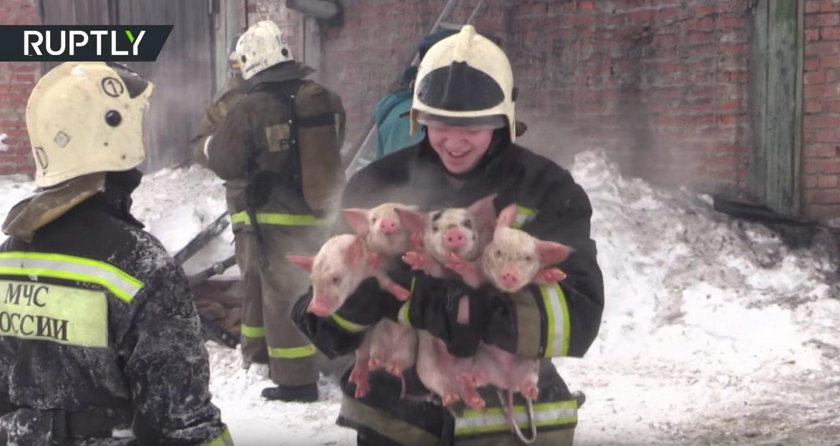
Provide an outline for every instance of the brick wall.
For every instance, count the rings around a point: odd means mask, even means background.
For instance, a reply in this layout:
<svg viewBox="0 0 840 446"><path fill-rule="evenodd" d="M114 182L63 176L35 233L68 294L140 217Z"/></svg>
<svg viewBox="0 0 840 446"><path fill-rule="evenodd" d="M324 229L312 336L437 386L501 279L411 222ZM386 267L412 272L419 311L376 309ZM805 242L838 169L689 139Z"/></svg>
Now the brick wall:
<svg viewBox="0 0 840 446"><path fill-rule="evenodd" d="M29 62L0 62L0 133L6 133L9 137L4 141L10 148L5 151L0 151L0 175L14 173L30 173L34 171L34 165L31 158L30 148L25 126L25 109L28 97L35 83L40 76L40 64ZM37 24L41 23L37 0L0 0L0 25L14 25Z"/></svg>
<svg viewBox="0 0 840 446"><path fill-rule="evenodd" d="M750 136L747 108L748 0L575 0L490 1L476 24L480 32L498 37L510 58L521 94L517 104L517 115L529 124L529 131L522 139L523 144L567 164L576 151L600 147L611 152L627 173L641 176L666 184L684 184L707 189L744 188ZM340 91L349 115L350 137L354 137L393 78L399 73L415 42L428 30L446 1L367 0L345 2L345 26L327 30L325 82ZM465 11L456 11L456 17L466 18Z"/></svg>
<svg viewBox="0 0 840 446"><path fill-rule="evenodd" d="M805 30L803 127L803 156L804 198L806 214L815 217L840 217L840 0L807 0L805 4Z"/></svg>

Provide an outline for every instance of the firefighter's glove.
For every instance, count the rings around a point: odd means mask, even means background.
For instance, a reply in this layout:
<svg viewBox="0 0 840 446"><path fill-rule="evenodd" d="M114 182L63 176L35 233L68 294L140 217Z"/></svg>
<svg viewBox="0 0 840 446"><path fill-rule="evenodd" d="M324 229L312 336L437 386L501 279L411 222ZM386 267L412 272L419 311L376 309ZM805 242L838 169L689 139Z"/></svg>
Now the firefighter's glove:
<svg viewBox="0 0 840 446"><path fill-rule="evenodd" d="M464 357L475 354L480 340L483 338L486 324L484 304L477 293L458 280L437 279L421 273L415 277L410 300L401 308L399 319L407 322L414 328L426 330L445 343L449 352L455 356ZM465 322L463 316L459 322L459 307L462 310L466 304L469 308L469 316ZM461 305L462 298L467 300Z"/></svg>
<svg viewBox="0 0 840 446"><path fill-rule="evenodd" d="M338 321L347 321L360 327L373 325L379 322L384 316L395 320L402 303L389 292L381 289L375 278L369 278L364 281L336 312Z"/></svg>

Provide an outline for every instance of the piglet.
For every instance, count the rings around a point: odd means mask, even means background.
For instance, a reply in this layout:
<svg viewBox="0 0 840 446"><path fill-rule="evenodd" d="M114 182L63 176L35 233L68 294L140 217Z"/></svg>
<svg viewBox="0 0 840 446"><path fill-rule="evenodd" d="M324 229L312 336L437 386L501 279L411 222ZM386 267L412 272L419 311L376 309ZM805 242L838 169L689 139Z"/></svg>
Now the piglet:
<svg viewBox="0 0 840 446"><path fill-rule="evenodd" d="M397 209L396 211L405 227L416 236L422 234L422 251L414 250L407 252L402 259L416 270L423 270L435 277L444 277L449 274L444 267L453 255L468 261L479 257L485 244L489 241L495 216L494 202L495 194L477 201L467 208L451 208L435 211L425 214L419 212Z"/></svg>
<svg viewBox="0 0 840 446"><path fill-rule="evenodd" d="M565 278L565 273L552 265L564 261L572 251L570 247L554 242L540 240L523 231L511 227L516 216L516 205L513 204L502 210L498 218L492 241L486 246L481 259L480 277L491 282L496 288L509 293L514 293L531 283L545 284L554 283ZM490 384L500 389L507 390L507 399L509 422L515 426L511 415L513 391L518 391L525 397L533 401L538 398L538 361L514 355L493 345L482 343L474 358L472 371L459 375L460 380L475 386ZM460 271L459 265L452 265L455 269Z"/></svg>
<svg viewBox="0 0 840 446"><path fill-rule="evenodd" d="M383 289L388 291L401 300L407 300L410 295L409 291L393 282L378 268L379 256L366 250L363 241L351 233L332 237L325 243L314 257L288 255L286 259L310 272L313 286L313 298L306 310L321 317L332 315L358 287L366 278L375 277ZM350 377L351 381L357 384L356 396L360 397L367 393L370 355L371 335L368 331L357 352L355 365Z"/></svg>
<svg viewBox="0 0 840 446"><path fill-rule="evenodd" d="M416 212L416 206L409 206L398 203L385 203L370 209L351 208L343 210L344 215L356 235L363 240L368 251L379 255L382 260L381 269L386 269L410 248L411 234L402 224L396 208L410 212ZM366 333L366 352L357 351L357 356L369 357L368 366L369 371L381 369L399 378L402 384L402 394L405 395L406 384L403 372L415 365L418 340L416 330L384 318Z"/></svg>
<svg viewBox="0 0 840 446"><path fill-rule="evenodd" d="M449 255L456 255L460 258L477 259L483 246L490 238L494 218L493 195L476 202L468 208L451 208L426 214L397 209L398 214L405 227L415 234L422 234L422 251L415 248L402 257L415 270L421 269L438 278L454 275L444 267ZM459 376L466 374L473 368L473 358L457 358L449 353L444 342L425 331L420 330L417 357L417 372L420 379L427 388L441 397L442 402L446 407L459 400L473 408L480 409L486 406L475 387L466 380L458 380ZM466 314L468 300L462 297L459 306L465 310L459 311L459 322L462 322L461 314ZM468 322L468 317L464 317L463 322Z"/></svg>

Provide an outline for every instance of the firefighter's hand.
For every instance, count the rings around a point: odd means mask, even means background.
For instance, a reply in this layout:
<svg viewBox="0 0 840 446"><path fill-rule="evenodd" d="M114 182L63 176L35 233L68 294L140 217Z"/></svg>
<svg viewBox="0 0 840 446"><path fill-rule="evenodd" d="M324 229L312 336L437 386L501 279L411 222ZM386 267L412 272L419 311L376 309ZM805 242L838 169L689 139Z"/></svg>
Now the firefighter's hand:
<svg viewBox="0 0 840 446"><path fill-rule="evenodd" d="M420 274L415 277L411 298L401 310L400 319L406 318L412 327L426 330L446 344L449 351L453 355L463 357L475 354L480 340L483 338L485 326L485 310L479 296L461 282L454 280L437 279L424 274Z"/></svg>

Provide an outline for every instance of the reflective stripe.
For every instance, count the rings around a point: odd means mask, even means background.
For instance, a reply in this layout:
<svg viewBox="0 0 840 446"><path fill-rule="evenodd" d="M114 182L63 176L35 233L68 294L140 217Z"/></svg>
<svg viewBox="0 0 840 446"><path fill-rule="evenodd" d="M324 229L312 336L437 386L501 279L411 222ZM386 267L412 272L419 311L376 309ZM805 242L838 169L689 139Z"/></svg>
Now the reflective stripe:
<svg viewBox="0 0 840 446"><path fill-rule="evenodd" d="M294 359L306 357L314 355L317 351L314 345L310 344L310 345L289 348L269 347L268 352L269 356L273 358L286 359Z"/></svg>
<svg viewBox="0 0 840 446"><path fill-rule="evenodd" d="M249 326L242 323L240 331L243 336L250 338L261 338L265 337L265 328L262 326Z"/></svg>
<svg viewBox="0 0 840 446"><path fill-rule="evenodd" d="M125 302L130 302L133 298L144 286L142 282L112 265L101 261L80 257L59 254L30 252L6 252L0 254L0 274L31 276L42 276L99 284Z"/></svg>
<svg viewBox="0 0 840 446"><path fill-rule="evenodd" d="M411 300L408 300L401 306L397 316L398 321L404 325L408 327L412 327L411 323L409 319L409 312L411 304Z"/></svg>
<svg viewBox="0 0 840 446"><path fill-rule="evenodd" d="M568 307L564 293L561 287L557 283L550 285L541 285L540 288L546 310L548 323L546 329L547 335L545 352L544 357L563 356L568 356L570 332L571 328Z"/></svg>
<svg viewBox="0 0 840 446"><path fill-rule="evenodd" d="M354 323L349 321L335 313L333 313L332 318L338 325L347 331L353 333L357 333L366 330L369 326Z"/></svg>
<svg viewBox="0 0 840 446"><path fill-rule="evenodd" d="M226 430L218 437L208 442L202 444L202 446L234 446L234 442L228 429L224 429Z"/></svg>
<svg viewBox="0 0 840 446"><path fill-rule="evenodd" d="M455 419L455 436L461 436L495 432L510 432L510 427L506 415L501 407L495 407L480 411L469 409L465 410L462 416ZM565 401L534 404L534 412L536 427L559 426L577 423L577 402L573 400L563 400ZM528 417L525 405L515 405L513 408L515 421L523 430L528 428Z"/></svg>
<svg viewBox="0 0 840 446"><path fill-rule="evenodd" d="M303 215L275 213L257 213L256 216L258 224L265 225L296 226L322 226L331 224L331 219L319 219L311 215ZM238 224L251 225L251 219L246 211L241 211L231 216L231 224Z"/></svg>
<svg viewBox="0 0 840 446"><path fill-rule="evenodd" d="M529 208L523 206L517 205L517 213L514 222L512 226L514 228L519 229L527 223L534 219L536 215L536 210Z"/></svg>

